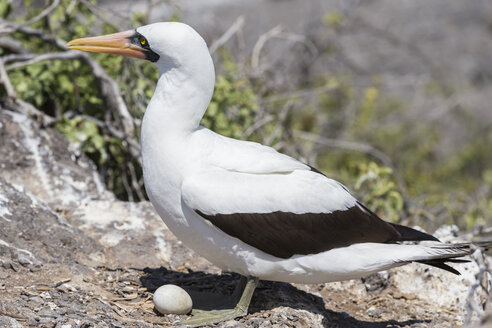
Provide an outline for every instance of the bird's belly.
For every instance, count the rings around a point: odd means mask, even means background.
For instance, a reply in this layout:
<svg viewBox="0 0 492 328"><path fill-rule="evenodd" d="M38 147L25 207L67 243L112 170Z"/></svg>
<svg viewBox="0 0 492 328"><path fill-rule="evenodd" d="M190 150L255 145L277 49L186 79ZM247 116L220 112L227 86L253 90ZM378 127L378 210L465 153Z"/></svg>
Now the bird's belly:
<svg viewBox="0 0 492 328"><path fill-rule="evenodd" d="M162 166L156 167L147 165L144 157L144 178L146 190L150 200L159 215L166 225L174 235L188 247L223 269L232 269L227 265L231 263L230 259L225 261L221 260L224 256L231 252L231 247L217 247L217 238L211 238L210 228L202 218L193 213L185 213L181 198L181 182L178 174L172 174L171 172L177 173L171 168ZM236 269L239 273L244 273Z"/></svg>
<svg viewBox="0 0 492 328"><path fill-rule="evenodd" d="M248 276L247 265L242 257L235 253L235 241L230 242L232 238L226 235L222 231L218 231L202 218L186 209L184 211L181 205L180 195L173 197L167 193L169 199L165 201L161 197L153 195L153 191L148 191L149 197L159 215L172 233L185 245L193 250L200 255L219 267L224 270L237 272ZM176 204L180 204L179 208Z"/></svg>

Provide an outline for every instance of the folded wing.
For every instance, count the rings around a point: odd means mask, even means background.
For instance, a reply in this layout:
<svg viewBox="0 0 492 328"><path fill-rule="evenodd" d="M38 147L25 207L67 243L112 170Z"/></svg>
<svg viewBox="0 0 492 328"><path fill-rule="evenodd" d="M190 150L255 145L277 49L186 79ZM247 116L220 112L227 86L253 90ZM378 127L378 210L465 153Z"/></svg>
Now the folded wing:
<svg viewBox="0 0 492 328"><path fill-rule="evenodd" d="M309 169L301 169L285 172L246 173L233 171L217 167L192 176L185 179L182 186L182 199L185 205L226 233L268 254L281 258L288 258L294 255L315 254L335 248L348 246L356 243L371 242L385 243L406 240L437 240L433 237L409 228L385 222L359 203L341 184Z"/></svg>

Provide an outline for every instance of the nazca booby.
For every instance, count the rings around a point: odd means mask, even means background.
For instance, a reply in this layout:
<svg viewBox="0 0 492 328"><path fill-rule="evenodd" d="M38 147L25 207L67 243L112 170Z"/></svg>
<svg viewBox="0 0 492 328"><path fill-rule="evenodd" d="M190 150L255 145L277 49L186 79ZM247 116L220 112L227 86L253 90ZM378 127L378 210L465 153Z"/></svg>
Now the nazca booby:
<svg viewBox="0 0 492 328"><path fill-rule="evenodd" d="M227 138L199 125L212 96L215 80L214 66L206 44L200 35L188 25L174 22L161 22L110 35L77 39L69 42L66 47L85 51L118 54L148 60L156 64L160 72L157 86L144 115L141 132L141 141L145 187L151 202L170 230L189 247L222 269L236 272L248 278L238 305L234 309L199 312L183 324L196 325L213 323L245 315L258 279L302 283L322 283L358 278L383 270L413 262L429 264L456 273L446 262L461 262L457 258L470 254L474 247L470 244L442 244L433 236L401 225L385 222L354 198L342 184L327 177L317 170L297 160L257 143ZM431 245L403 244L398 242L424 240L436 241Z"/></svg>

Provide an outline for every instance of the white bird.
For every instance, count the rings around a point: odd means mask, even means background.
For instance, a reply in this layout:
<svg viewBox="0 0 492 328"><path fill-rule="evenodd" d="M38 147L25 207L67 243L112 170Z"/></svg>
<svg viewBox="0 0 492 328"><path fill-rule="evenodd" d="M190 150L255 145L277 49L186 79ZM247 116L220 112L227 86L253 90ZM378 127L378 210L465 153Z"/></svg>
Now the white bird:
<svg viewBox="0 0 492 328"><path fill-rule="evenodd" d="M300 283L322 283L358 278L383 270L413 262L422 262L456 273L446 262L462 262L454 258L471 254L472 244L441 244L431 235L403 226L383 221L353 197L343 185L301 162L258 143L236 140L219 135L201 126L200 122L212 97L215 80L214 66L205 41L196 31L186 24L171 22L162 22L115 34L73 40L67 44L68 48L86 51L118 54L149 60L155 63L160 71L157 86L143 118L141 137L144 181L149 198L157 211L172 232L189 247L222 269L236 272L248 278L241 299L235 308L228 310L199 312L183 324L196 325L214 323L245 315L258 279ZM397 242L430 240L437 241L431 245L401 244Z"/></svg>

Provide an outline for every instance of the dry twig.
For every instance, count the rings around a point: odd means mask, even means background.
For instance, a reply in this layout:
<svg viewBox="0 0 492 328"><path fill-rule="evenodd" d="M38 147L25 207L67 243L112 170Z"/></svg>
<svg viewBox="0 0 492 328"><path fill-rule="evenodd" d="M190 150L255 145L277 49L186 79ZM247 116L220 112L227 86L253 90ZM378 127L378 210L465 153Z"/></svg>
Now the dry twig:
<svg viewBox="0 0 492 328"><path fill-rule="evenodd" d="M60 4L60 0L53 0L53 1L50 6L49 6L36 16L21 24L20 23L20 27L22 27L30 25L38 21L47 16L56 9L56 7Z"/></svg>
<svg viewBox="0 0 492 328"><path fill-rule="evenodd" d="M20 41L11 38L5 37L0 37L0 48L1 48L13 53L28 53L28 51Z"/></svg>
<svg viewBox="0 0 492 328"><path fill-rule="evenodd" d="M261 35L258 39L253 49L251 57L251 65L254 70L258 70L259 66L259 60L261 51L268 40L275 38L279 38L288 40L304 44L309 51L310 51L312 56L316 56L318 53L316 46L306 37L302 35L287 32L283 32L282 26L278 25L267 32Z"/></svg>
<svg viewBox="0 0 492 328"><path fill-rule="evenodd" d="M106 24L112 27L113 29L118 30L118 27L115 25L109 20L103 17L100 12L101 12L101 7L95 4L93 4L86 0L77 0L81 3L94 15L100 20Z"/></svg>
<svg viewBox="0 0 492 328"><path fill-rule="evenodd" d="M11 83L9 78L4 64L4 59L3 61L0 57L0 81L4 86L6 90L8 97L13 98L13 99L17 98L17 95Z"/></svg>
<svg viewBox="0 0 492 328"><path fill-rule="evenodd" d="M259 59L261 51L268 40L274 37L282 32L282 27L279 25L273 28L259 37L255 45L254 45L251 57L251 65L254 70L257 70L259 65Z"/></svg>
<svg viewBox="0 0 492 328"><path fill-rule="evenodd" d="M294 130L294 135L304 140L320 144L324 146L346 150L361 152L377 159L384 165L392 169L393 174L399 187L403 194L404 202L406 202L407 187L402 177L398 173L394 165L389 157L381 151L368 144L357 142L338 139L327 138L322 136L307 132L298 130Z"/></svg>
<svg viewBox="0 0 492 328"><path fill-rule="evenodd" d="M369 155L379 160L383 164L388 167L393 168L394 166L391 160L387 155L370 145L358 142L337 139L327 138L322 136L307 132L298 130L294 130L294 135L304 140L320 144L329 147L355 151L361 152Z"/></svg>
<svg viewBox="0 0 492 328"><path fill-rule="evenodd" d="M224 45L230 38L240 30L243 28L244 24L244 18L243 16L239 16L229 28L223 35L213 42L209 48L209 52L212 54L220 47Z"/></svg>

